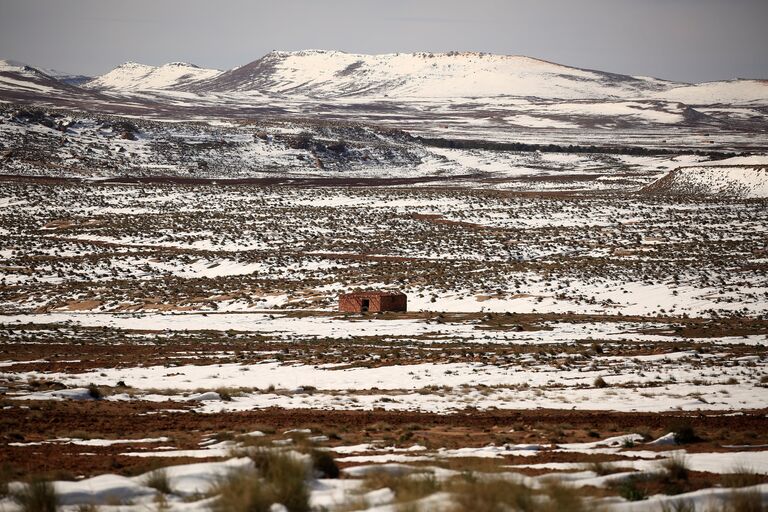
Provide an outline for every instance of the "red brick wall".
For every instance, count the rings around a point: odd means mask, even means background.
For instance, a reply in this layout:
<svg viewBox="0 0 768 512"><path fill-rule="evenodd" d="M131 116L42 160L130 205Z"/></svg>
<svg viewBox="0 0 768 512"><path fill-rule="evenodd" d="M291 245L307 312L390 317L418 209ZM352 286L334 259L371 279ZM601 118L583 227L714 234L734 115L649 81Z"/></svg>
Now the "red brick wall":
<svg viewBox="0 0 768 512"><path fill-rule="evenodd" d="M381 297L381 309L388 311L407 311L407 297L404 295L397 295L393 296L385 296Z"/></svg>

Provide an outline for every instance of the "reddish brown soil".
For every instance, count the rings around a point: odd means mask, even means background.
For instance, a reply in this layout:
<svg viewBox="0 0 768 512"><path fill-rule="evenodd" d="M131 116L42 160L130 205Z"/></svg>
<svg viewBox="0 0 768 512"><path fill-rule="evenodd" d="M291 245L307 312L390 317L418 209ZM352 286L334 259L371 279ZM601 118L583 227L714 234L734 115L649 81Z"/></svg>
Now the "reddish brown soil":
<svg viewBox="0 0 768 512"><path fill-rule="evenodd" d="M150 449L158 445L129 445L106 447L77 446L71 444L11 446L7 443L27 443L65 437L121 438L170 437L171 441L162 444L182 449L195 449L204 436L261 430L270 434L266 440L282 436L285 429L308 428L331 437L328 445L351 444L379 440L388 445L409 446L417 442L430 448L445 447L483 446L492 443L543 443L584 442L628 432L643 431L653 436L664 434L680 423L689 423L703 440L687 446L688 451L716 451L728 444L764 444L768 442L767 410L745 412L741 415L664 413L658 414L550 410L482 412L474 410L455 414L373 411L335 411L266 409L234 413L200 414L192 412L170 412L162 410L184 408L177 403L119 402L29 402L4 400L0 407L7 407L0 418L0 466L6 465L19 477L64 470L77 474L96 474L107 471L133 475L159 464L165 465L182 461L165 458L157 459L123 456L122 452ZM545 451L534 457L510 457L504 462L514 464L556 461L585 462L620 459L622 457L567 454Z"/></svg>

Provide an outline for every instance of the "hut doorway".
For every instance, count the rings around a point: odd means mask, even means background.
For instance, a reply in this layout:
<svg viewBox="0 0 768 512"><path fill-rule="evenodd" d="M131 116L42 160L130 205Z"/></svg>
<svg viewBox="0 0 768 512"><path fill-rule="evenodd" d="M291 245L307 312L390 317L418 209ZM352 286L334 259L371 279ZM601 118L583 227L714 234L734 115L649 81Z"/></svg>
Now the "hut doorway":
<svg viewBox="0 0 768 512"><path fill-rule="evenodd" d="M361 307L361 311L364 312L365 312L369 311L370 305L370 300L368 299L362 299Z"/></svg>

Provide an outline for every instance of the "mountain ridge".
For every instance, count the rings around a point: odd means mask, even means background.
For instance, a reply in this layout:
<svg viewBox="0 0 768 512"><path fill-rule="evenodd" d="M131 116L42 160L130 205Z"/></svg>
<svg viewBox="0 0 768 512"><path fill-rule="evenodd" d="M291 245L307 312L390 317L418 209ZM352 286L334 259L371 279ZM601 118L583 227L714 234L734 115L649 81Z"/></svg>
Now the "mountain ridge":
<svg viewBox="0 0 768 512"><path fill-rule="evenodd" d="M519 98L537 101L661 101L691 105L768 104L768 80L740 79L690 84L643 76L626 75L569 66L522 55L502 55L479 52L424 52L369 55L332 50L309 49L294 51L275 50L249 63L224 71L200 67L194 64L178 61L154 66L128 61L93 79L54 71L50 72L14 61L4 61L0 69L4 81L0 88L9 91L56 90L59 84L67 91L66 87L76 87L83 92L131 95L144 92L191 98L189 94L200 96L229 97L238 102L259 96L307 100L355 99L419 101L430 100L449 101L455 98Z"/></svg>

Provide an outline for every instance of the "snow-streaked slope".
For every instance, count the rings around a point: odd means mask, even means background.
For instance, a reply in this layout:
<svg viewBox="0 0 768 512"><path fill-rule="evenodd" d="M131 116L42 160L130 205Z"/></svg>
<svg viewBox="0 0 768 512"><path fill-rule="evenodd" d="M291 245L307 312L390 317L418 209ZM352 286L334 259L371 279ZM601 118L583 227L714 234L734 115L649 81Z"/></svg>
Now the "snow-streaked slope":
<svg viewBox="0 0 768 512"><path fill-rule="evenodd" d="M657 93L656 98L672 101L678 101L692 105L737 104L752 104L757 103L768 104L768 80L736 80L732 81L720 81L677 87L670 90Z"/></svg>
<svg viewBox="0 0 768 512"><path fill-rule="evenodd" d="M675 169L647 187L645 191L659 193L719 195L746 198L768 198L768 166L695 166Z"/></svg>
<svg viewBox="0 0 768 512"><path fill-rule="evenodd" d="M200 80L209 79L221 73L219 70L201 68L192 64L180 62L169 63L158 67L132 62L126 62L111 71L92 80L84 86L90 88L123 90L130 91L164 89L188 85Z"/></svg>
<svg viewBox="0 0 768 512"><path fill-rule="evenodd" d="M94 77L71 73L54 69L40 68L45 74L61 82L71 85L79 86L92 80Z"/></svg>
<svg viewBox="0 0 768 512"><path fill-rule="evenodd" d="M258 60L205 81L194 84L188 89L203 92L221 92L258 90L285 94L298 93L321 97L350 96L431 97L476 97L505 95L527 97L580 99L599 98L628 98L666 90L677 84L649 78L640 78L568 67L528 57L470 53L405 53L374 55L351 54L335 51L307 50L295 52L273 52Z"/></svg>
<svg viewBox="0 0 768 512"><path fill-rule="evenodd" d="M56 91L60 88L68 88L67 84L58 81L54 78L35 68L27 65L23 63L11 60L0 60L0 90L8 90L34 94L48 94Z"/></svg>

